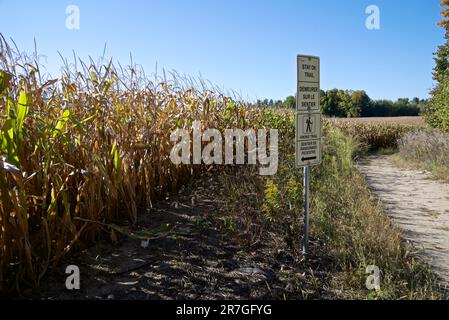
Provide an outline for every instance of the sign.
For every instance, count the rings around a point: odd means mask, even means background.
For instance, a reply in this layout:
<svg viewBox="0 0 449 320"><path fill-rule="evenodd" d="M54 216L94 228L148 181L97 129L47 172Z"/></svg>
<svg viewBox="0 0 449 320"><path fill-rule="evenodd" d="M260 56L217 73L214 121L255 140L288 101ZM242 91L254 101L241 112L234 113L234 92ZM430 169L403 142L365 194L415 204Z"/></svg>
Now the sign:
<svg viewBox="0 0 449 320"><path fill-rule="evenodd" d="M297 84L296 107L296 136L295 140L296 150L296 163L297 167L304 167L304 224L303 253L306 259L308 254L309 204L310 165L317 165L321 163L321 139L322 131L320 107L320 60L318 57L298 55L297 60L297 73L298 79Z"/></svg>
<svg viewBox="0 0 449 320"><path fill-rule="evenodd" d="M312 113L308 114L298 114L296 118L297 120L298 135L297 140L310 140L315 139L317 140L321 138L321 113Z"/></svg>
<svg viewBox="0 0 449 320"><path fill-rule="evenodd" d="M299 82L298 86L297 101L297 112L320 111L320 91L319 84L315 83Z"/></svg>
<svg viewBox="0 0 449 320"><path fill-rule="evenodd" d="M306 166L312 163L317 164L321 163L321 145L320 140L306 140L298 142L298 149L297 160L298 166Z"/></svg>
<svg viewBox="0 0 449 320"><path fill-rule="evenodd" d="M319 57L309 56L298 55L298 81L304 82L308 82L316 84L316 83L320 84L320 61Z"/></svg>
<svg viewBox="0 0 449 320"><path fill-rule="evenodd" d="M318 57L298 55L297 60L297 76L298 74L296 105L296 166L303 167L313 165L317 165L321 163L321 141L322 131L320 107L320 60Z"/></svg>

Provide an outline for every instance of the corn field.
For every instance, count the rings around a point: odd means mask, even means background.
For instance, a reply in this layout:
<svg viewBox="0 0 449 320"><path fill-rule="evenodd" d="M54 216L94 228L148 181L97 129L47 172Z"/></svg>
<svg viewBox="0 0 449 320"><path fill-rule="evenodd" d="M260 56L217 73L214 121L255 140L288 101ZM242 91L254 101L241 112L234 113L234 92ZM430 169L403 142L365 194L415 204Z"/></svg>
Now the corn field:
<svg viewBox="0 0 449 320"><path fill-rule="evenodd" d="M201 120L204 127L222 129L235 127L244 128L250 124L253 129L263 125L268 111L249 107L198 80L173 75L169 78L156 76L151 81L137 65L123 67L110 61L100 65L91 61L87 64L75 57L71 63L64 59L64 69L58 78L50 78L42 73L42 68L34 58L25 56L7 42L0 34L0 277L0 291L37 286L49 267L56 264L65 254L80 247L80 243L89 243L98 238L100 229L98 222L126 221L135 222L140 209L148 207L167 192L175 191L193 176L201 172L202 166L177 166L172 164L169 157L171 148L170 133L178 128L190 128L193 120Z"/></svg>
<svg viewBox="0 0 449 320"><path fill-rule="evenodd" d="M424 127L424 125L418 124L411 124L407 123L403 124L399 123L370 123L368 119L366 122L355 122L344 119L342 120L328 120L329 124L339 129L346 134L354 137L365 146L371 149L396 148L398 147L398 141L404 134L418 130Z"/></svg>

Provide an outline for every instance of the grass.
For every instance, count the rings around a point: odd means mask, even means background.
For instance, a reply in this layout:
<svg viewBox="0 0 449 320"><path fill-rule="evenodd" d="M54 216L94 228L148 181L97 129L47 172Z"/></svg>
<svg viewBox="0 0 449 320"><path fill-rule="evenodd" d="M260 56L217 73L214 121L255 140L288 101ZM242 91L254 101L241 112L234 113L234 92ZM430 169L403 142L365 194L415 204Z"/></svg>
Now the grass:
<svg viewBox="0 0 449 320"><path fill-rule="evenodd" d="M422 130L405 134L399 141L399 152L393 159L398 166L409 167L429 171L435 178L447 181L449 181L449 160L448 156L449 152L449 133L436 130Z"/></svg>
<svg viewBox="0 0 449 320"><path fill-rule="evenodd" d="M322 289L330 287L332 299L341 297L335 292L342 292L344 298L355 299L438 299L442 296L436 284L434 276L428 267L415 260L411 254L412 248L401 240L400 231L394 227L379 205L373 199L363 178L354 165L354 158L361 153L362 142L358 141L358 136L347 135L337 126L328 123L325 127L324 152L322 165L312 169L311 202L311 260L321 261L313 266L303 265L305 275L302 281L297 282L298 289L307 293L304 297L322 298L330 295ZM227 203L224 212L227 218L227 224L233 226L233 230L245 230L241 233L242 243L255 243L259 237L265 237L265 232L278 234L300 258L298 251L302 234L302 171L294 167L294 151L290 142L294 138L284 131L282 143L285 148L284 156L280 161L278 174L273 178L255 177L249 172L239 175L242 179L236 180L231 178L227 182L227 192L222 195L222 199ZM377 265L381 271L382 282L380 291L368 291L365 286L366 276L365 272L368 265ZM390 137L397 135L390 133L391 128L387 127L384 131ZM309 285L307 290L303 289L305 280ZM285 126L293 127L294 123L286 123Z"/></svg>

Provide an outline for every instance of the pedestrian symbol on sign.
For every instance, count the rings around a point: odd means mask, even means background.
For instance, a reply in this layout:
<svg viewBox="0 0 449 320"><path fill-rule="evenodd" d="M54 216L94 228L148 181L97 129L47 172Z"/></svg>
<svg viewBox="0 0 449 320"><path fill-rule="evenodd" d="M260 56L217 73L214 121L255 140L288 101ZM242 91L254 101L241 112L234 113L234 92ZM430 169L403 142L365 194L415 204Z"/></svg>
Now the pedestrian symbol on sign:
<svg viewBox="0 0 449 320"><path fill-rule="evenodd" d="M306 121L306 126L307 124L306 131L307 133L311 133L312 132L312 128L313 122L311 117L309 116Z"/></svg>

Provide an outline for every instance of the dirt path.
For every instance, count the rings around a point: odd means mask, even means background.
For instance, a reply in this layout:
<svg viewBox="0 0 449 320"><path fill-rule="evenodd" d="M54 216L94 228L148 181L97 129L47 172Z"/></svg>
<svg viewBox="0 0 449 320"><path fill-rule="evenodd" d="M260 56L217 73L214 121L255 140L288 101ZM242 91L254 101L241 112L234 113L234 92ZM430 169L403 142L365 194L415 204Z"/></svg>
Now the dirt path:
<svg viewBox="0 0 449 320"><path fill-rule="evenodd" d="M412 242L420 252L420 256L433 267L435 272L441 277L443 284L449 285L449 184L432 180L429 174L420 171L397 168L389 160L389 156L379 155L374 155L361 160L358 166L361 171L366 177L369 187L382 202L386 210L394 221L402 230L404 238Z"/></svg>

